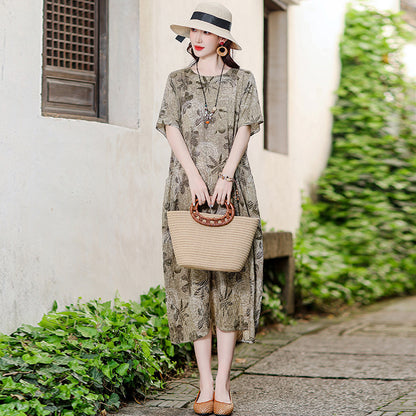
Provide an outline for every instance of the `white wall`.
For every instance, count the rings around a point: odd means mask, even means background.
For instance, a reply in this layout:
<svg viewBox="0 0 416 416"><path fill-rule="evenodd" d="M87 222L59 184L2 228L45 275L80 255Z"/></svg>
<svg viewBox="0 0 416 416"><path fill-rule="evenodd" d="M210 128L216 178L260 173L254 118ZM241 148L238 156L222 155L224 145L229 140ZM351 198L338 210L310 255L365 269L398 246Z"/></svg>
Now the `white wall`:
<svg viewBox="0 0 416 416"><path fill-rule="evenodd" d="M137 128L139 117L139 61L138 57L139 3L135 0L110 1L109 117L110 124L79 120L45 117L41 116L42 0L1 0L0 6L0 206L0 331L10 331L22 322L36 323L51 306L55 298L61 307L79 298L112 298L118 290L124 299L135 298L150 286L161 282L161 270L158 246L158 221L152 213L160 201L154 194L155 175L152 171L152 155L149 135L143 134L143 127Z"/></svg>
<svg viewBox="0 0 416 416"><path fill-rule="evenodd" d="M372 5L378 9L381 10L390 10L396 12L400 11L400 0L368 0L370 5Z"/></svg>
<svg viewBox="0 0 416 416"><path fill-rule="evenodd" d="M298 226L301 214L302 195L310 192L326 165L331 148L332 116L329 109L335 104L336 97L335 92L339 84L340 67L339 54L339 44L344 28L344 18L347 0L302 0L299 5L288 7L289 45L289 119L288 123L289 145L289 154L286 156L262 150L262 141L257 139L251 146L250 155L256 176L262 216L267 223L267 227L295 232ZM373 0L374 5L382 9L398 10L399 0ZM259 10L255 19L260 22L261 16ZM258 74L259 84L261 79Z"/></svg>
<svg viewBox="0 0 416 416"><path fill-rule="evenodd" d="M170 152L167 142L154 128L168 72L191 63L184 44L179 44L168 26L172 23L180 23L189 17L197 2L193 0L110 0L109 91L109 124L41 116L42 0L0 0L0 331L11 331L22 323L37 323L56 298L61 308L80 297L111 299L118 290L123 299L135 299L151 286L163 283L161 243L161 205ZM329 111L338 82L337 47L342 29L345 0L306 0L289 9L290 41L289 130L290 152L288 157L264 151L262 133L254 136L250 144L249 155L257 185L261 213L270 226L290 230L296 229L300 213L300 191L316 179L325 165L330 146L331 117ZM227 0L223 3L232 10L234 20L232 32L244 49L235 56L240 65L254 73L261 96L262 74L263 10L261 1L247 0L242 8L240 0Z"/></svg>
<svg viewBox="0 0 416 416"><path fill-rule="evenodd" d="M409 44L405 46L404 51L404 61L406 68L407 74L411 77L415 78L416 80L416 42Z"/></svg>

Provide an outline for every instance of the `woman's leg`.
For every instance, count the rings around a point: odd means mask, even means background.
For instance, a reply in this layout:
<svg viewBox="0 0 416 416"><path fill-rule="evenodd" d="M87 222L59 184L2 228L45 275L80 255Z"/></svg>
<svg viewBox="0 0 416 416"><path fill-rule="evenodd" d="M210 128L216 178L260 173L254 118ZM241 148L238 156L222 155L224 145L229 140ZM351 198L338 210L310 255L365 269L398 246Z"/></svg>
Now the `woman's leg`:
<svg viewBox="0 0 416 416"><path fill-rule="evenodd" d="M228 331L224 332L217 328L217 345L218 367L218 372L216 377L215 390L215 400L227 403L231 402L230 397L230 374L236 341L237 335L237 331Z"/></svg>
<svg viewBox="0 0 416 416"><path fill-rule="evenodd" d="M198 366L200 377L200 390L201 392L197 403L205 402L211 400L212 400L214 391L213 380L211 369L211 358L212 336L212 332L210 328L209 333L204 337L194 341L194 348Z"/></svg>

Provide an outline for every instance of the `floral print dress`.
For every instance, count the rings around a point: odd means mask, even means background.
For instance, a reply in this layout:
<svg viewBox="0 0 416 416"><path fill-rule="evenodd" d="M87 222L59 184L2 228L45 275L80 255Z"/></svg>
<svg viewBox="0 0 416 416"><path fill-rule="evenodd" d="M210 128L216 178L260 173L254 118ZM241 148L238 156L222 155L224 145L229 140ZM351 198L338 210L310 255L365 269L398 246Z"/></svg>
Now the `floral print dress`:
<svg viewBox="0 0 416 416"><path fill-rule="evenodd" d="M180 267L176 262L167 222L167 210L188 210L192 201L186 173L172 151L165 188L162 223L163 245L163 264L166 294L167 312L171 339L172 343L192 342L208 334L211 327L215 332L215 326L224 331L238 331L238 339L243 342L254 342L261 309L263 268L263 243L260 223L256 232L251 252L243 269L237 273L205 271ZM156 129L166 136L165 125L176 126L181 132L190 154L211 195L228 157L239 126L250 125L252 135L260 130L260 125L263 121L254 77L250 71L233 68L223 73L220 84L220 76L201 76L209 111L214 107L219 84L220 88L217 108L209 125L205 124L203 119L205 104L202 88L198 74L189 67L172 72L168 77ZM244 153L235 173L236 185L233 187L233 202L237 215L260 217L255 187L246 153ZM224 207L214 207L214 212L223 213ZM235 186L238 190L239 200L235 198Z"/></svg>

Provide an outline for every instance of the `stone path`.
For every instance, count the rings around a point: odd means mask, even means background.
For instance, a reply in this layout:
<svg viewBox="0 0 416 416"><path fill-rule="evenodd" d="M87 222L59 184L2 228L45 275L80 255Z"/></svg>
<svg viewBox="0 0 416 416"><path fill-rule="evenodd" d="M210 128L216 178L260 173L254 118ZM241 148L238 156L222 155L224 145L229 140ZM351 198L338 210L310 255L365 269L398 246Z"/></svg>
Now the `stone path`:
<svg viewBox="0 0 416 416"><path fill-rule="evenodd" d="M276 330L259 337L256 344L241 344L237 346L232 369L231 391L235 405L234 416L399 416L416 416L416 296L383 302L362 310L347 318L323 319L286 327L282 333ZM198 374L173 381L165 389L143 405L131 404L119 412L119 416L174 415L193 415L192 405L198 390Z"/></svg>

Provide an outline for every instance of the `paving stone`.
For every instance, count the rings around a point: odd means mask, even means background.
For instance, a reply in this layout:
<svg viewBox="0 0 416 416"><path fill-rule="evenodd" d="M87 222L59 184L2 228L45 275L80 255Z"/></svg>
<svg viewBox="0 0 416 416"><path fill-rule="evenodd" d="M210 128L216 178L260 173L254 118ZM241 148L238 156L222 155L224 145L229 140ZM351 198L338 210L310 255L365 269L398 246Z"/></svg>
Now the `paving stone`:
<svg viewBox="0 0 416 416"><path fill-rule="evenodd" d="M259 374L310 377L357 378L395 380L393 379L416 380L416 356L401 356L401 357L385 355L366 355L330 353L317 353L286 349L284 347L261 360L246 371L249 374Z"/></svg>
<svg viewBox="0 0 416 416"><path fill-rule="evenodd" d="M238 377L239 376L243 373L243 371L238 369L232 369L230 373L230 376L231 380L232 380Z"/></svg>
<svg viewBox="0 0 416 416"><path fill-rule="evenodd" d="M401 412L399 413L398 414L398 415L403 416L414 416L416 413L414 412Z"/></svg>
<svg viewBox="0 0 416 416"><path fill-rule="evenodd" d="M153 407L158 407L160 403L161 404L163 400L155 399L154 400L150 400L145 403L144 406Z"/></svg>
<svg viewBox="0 0 416 416"><path fill-rule="evenodd" d="M382 309L382 310L387 312L392 311L396 312L397 311L403 311L407 313L410 312L416 312L416 309L415 296L408 296L410 297L406 297L399 299L393 299L389 300L386 304ZM376 303L375 306L377 306Z"/></svg>
<svg viewBox="0 0 416 416"><path fill-rule="evenodd" d="M337 325L327 327L319 334L328 335L332 333L355 334L372 335L377 336L381 335L388 336L406 336L415 337L416 319L416 311L405 312L401 312L393 314L389 314L386 312L380 311L378 312L362 316L355 319L345 321Z"/></svg>
<svg viewBox="0 0 416 416"><path fill-rule="evenodd" d="M195 377L189 377L185 379L180 380L183 382L180 384L187 384L193 387L194 388L198 389L199 387L199 378ZM178 385L177 383L176 386Z"/></svg>
<svg viewBox="0 0 416 416"><path fill-rule="evenodd" d="M157 400L161 400L168 401L173 400L188 401L194 399L199 389L195 389L191 392L185 393L180 393L175 390L174 391L166 392L157 396Z"/></svg>
<svg viewBox="0 0 416 416"><path fill-rule="evenodd" d="M398 320L393 322L379 321L380 318L375 319L371 319L368 317L363 318L363 319L347 323L340 325L335 328L325 328L325 334L338 329L340 335L354 335L377 336L383 335L385 337L416 337L416 322L402 321Z"/></svg>
<svg viewBox="0 0 416 416"><path fill-rule="evenodd" d="M235 415L270 416L366 416L372 411L378 408L381 404L390 402L399 396L402 392L411 390L414 386L414 382L402 381L362 380L357 379L349 380L288 377L258 376L243 374L231 384L236 411Z"/></svg>
<svg viewBox="0 0 416 416"><path fill-rule="evenodd" d="M238 358L251 357L258 358L262 358L269 354L278 348L274 346L269 344L256 343L254 344L248 344L240 345L236 350L234 356Z"/></svg>
<svg viewBox="0 0 416 416"><path fill-rule="evenodd" d="M169 408L176 408L174 409L181 408L185 408L188 403L188 401L186 399L185 401L179 400L162 400L158 407Z"/></svg>
<svg viewBox="0 0 416 416"><path fill-rule="evenodd" d="M396 412L385 412L384 411L383 416L397 416L400 414Z"/></svg>
<svg viewBox="0 0 416 416"><path fill-rule="evenodd" d="M322 330L323 329L330 325L335 324L335 320L324 320L316 322L296 323L292 325L285 327L284 333L289 334L303 335Z"/></svg>
<svg viewBox="0 0 416 416"><path fill-rule="evenodd" d="M278 341L282 342L286 341L290 342L298 338L299 338L300 335L295 333L282 332L274 333L276 332L272 332L260 338L259 342L264 343L269 340ZM251 345L255 345L257 343L255 343Z"/></svg>
<svg viewBox="0 0 416 416"><path fill-rule="evenodd" d="M292 342L297 338L283 340L281 339L274 339L270 338L268 339L262 340L258 343L265 344L267 344L272 345L276 347L276 349L280 347L284 346Z"/></svg>
<svg viewBox="0 0 416 416"><path fill-rule="evenodd" d="M356 332L361 334L378 336L382 334L387 337L389 336L412 337L416 337L416 324L402 323L388 323L372 322L362 327L358 330Z"/></svg>
<svg viewBox="0 0 416 416"><path fill-rule="evenodd" d="M252 366L256 363L262 358L260 357L256 358L250 357L243 357L245 358L239 357L235 357L232 364L232 369L235 370L244 370Z"/></svg>
<svg viewBox="0 0 416 416"><path fill-rule="evenodd" d="M180 382L176 382L178 383L173 383L168 386L167 392L171 392L175 394L182 395L187 395L194 394L198 389L192 384Z"/></svg>
<svg viewBox="0 0 416 416"><path fill-rule="evenodd" d="M381 408L380 410L387 411L397 411L395 412L401 411L416 412L416 399L413 392L413 394L409 394L399 398L387 405Z"/></svg>
<svg viewBox="0 0 416 416"><path fill-rule="evenodd" d="M379 336L375 337L354 335L340 336L340 334L335 334L327 335L321 333L302 337L290 344L290 350L306 350L312 352L333 352L357 354L379 354L416 355L416 340L406 337L393 337Z"/></svg>

